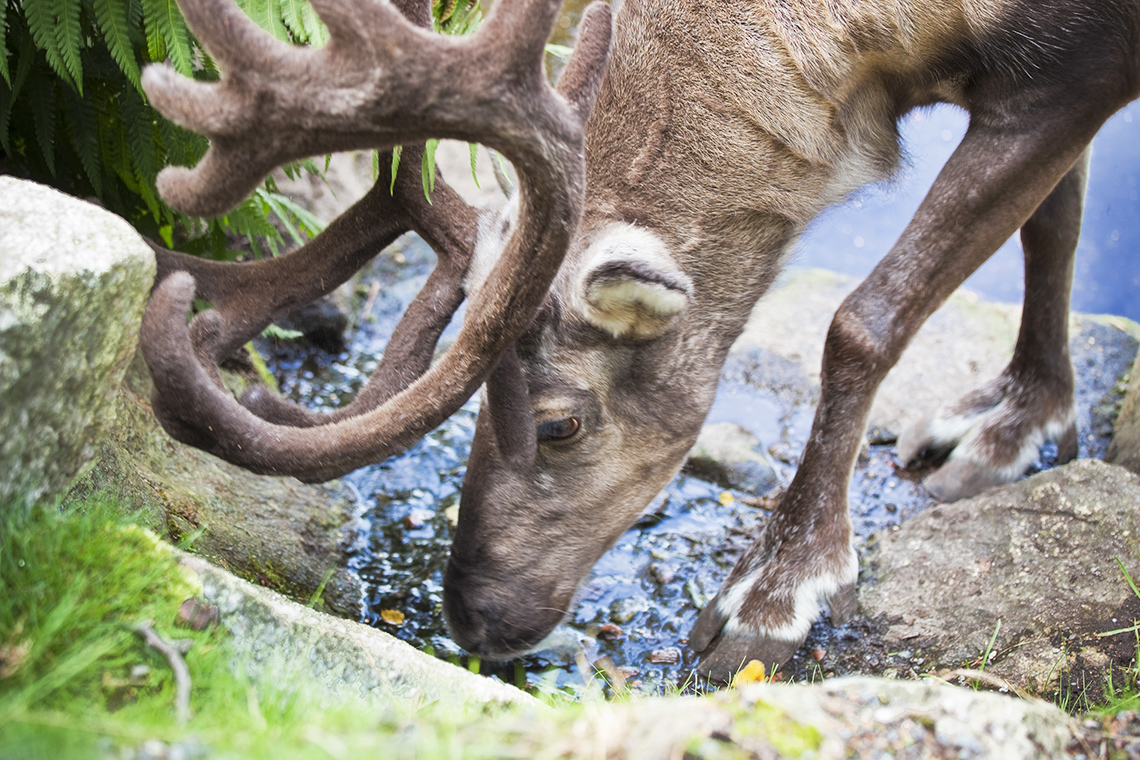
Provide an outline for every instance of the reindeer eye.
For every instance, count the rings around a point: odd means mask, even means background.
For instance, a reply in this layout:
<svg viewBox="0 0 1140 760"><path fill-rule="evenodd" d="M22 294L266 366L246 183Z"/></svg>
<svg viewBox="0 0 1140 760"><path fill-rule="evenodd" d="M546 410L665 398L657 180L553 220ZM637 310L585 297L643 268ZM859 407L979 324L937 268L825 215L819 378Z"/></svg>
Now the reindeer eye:
<svg viewBox="0 0 1140 760"><path fill-rule="evenodd" d="M577 434L580 428L580 423L578 418L572 417L548 421L539 424L537 428L537 435L540 440L565 440L570 438Z"/></svg>

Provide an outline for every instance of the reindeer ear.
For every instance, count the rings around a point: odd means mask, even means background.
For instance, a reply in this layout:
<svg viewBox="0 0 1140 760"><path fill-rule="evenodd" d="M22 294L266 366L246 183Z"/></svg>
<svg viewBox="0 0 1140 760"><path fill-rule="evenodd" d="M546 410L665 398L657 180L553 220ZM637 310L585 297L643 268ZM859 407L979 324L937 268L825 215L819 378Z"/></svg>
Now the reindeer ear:
<svg viewBox="0 0 1140 760"><path fill-rule="evenodd" d="M580 292L584 302L583 315L590 323L619 339L648 340L663 334L675 319L686 311L692 294L692 282L668 255L664 243L652 232L626 225L608 231L597 239L592 246L590 262L582 276Z"/></svg>

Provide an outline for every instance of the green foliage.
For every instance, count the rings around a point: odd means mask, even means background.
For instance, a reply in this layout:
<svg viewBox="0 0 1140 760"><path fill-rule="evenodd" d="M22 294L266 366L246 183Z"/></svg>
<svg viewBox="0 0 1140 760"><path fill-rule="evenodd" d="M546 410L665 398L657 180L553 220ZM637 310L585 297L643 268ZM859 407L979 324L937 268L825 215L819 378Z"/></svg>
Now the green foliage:
<svg viewBox="0 0 1140 760"><path fill-rule="evenodd" d="M286 245L285 234L295 242L320 230L321 224L278 193L271 180L251 198L225 216L203 221L176 212L159 199L154 183L159 170L166 165L194 165L206 151L207 140L169 123L148 104L139 79L143 65L168 61L179 73L206 81L217 79L216 66L189 30L175 0L0 0L0 172L47 183L79 197L92 197L136 226L143 234L184 250L227 258L227 234L244 235L256 254L272 254ZM328 33L305 0L239 0L239 5L276 38L295 44L324 44ZM318 170L310 161L288 168L288 172Z"/></svg>

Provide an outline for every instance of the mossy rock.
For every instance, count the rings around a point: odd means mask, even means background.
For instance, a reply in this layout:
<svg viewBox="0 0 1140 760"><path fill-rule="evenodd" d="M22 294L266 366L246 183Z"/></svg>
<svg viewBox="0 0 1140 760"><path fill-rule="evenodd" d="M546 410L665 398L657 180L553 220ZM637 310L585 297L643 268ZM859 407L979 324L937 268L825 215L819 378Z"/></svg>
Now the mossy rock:
<svg viewBox="0 0 1140 760"><path fill-rule="evenodd" d="M321 603L327 610L356 619L361 614L362 594L358 578L346 568L348 552L357 535L349 494L336 483L318 487L287 478L256 475L170 438L160 427L150 407L151 379L141 356L135 356L118 393L116 422L104 439L95 468L76 488L78 494L100 491L114 495L128 508L137 512L136 519L176 542L188 541L191 550L239 576L302 601L310 600L321 586Z"/></svg>
<svg viewBox="0 0 1140 760"><path fill-rule="evenodd" d="M38 184L9 177L0 177L0 431L0 502L28 504L63 493L91 464L104 429L113 422L115 390L133 353L144 305L155 271L154 254L128 223L99 207Z"/></svg>

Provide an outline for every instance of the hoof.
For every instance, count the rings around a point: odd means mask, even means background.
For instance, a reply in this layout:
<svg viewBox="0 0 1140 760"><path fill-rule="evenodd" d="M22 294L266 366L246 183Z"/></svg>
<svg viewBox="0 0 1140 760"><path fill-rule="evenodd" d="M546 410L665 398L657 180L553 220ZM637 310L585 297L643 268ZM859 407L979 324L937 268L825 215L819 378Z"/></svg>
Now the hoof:
<svg viewBox="0 0 1140 760"><path fill-rule="evenodd" d="M719 684L731 683L736 674L750 661L757 660L764 665L766 673L771 673L790 659L795 652L802 644L804 640L787 641L760 634L741 632L722 632L701 655L695 671L702 681Z"/></svg>

